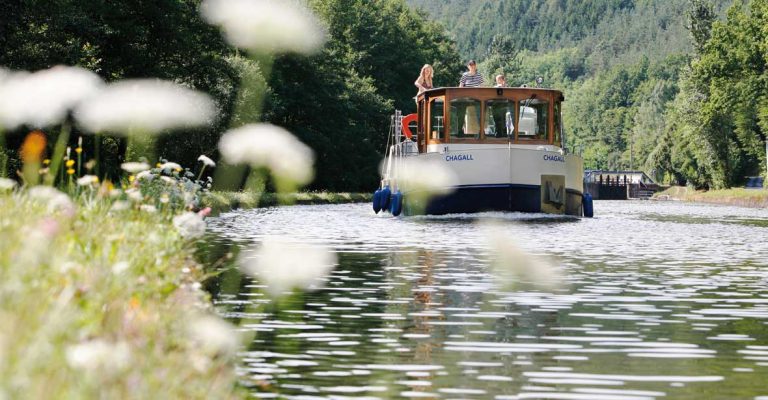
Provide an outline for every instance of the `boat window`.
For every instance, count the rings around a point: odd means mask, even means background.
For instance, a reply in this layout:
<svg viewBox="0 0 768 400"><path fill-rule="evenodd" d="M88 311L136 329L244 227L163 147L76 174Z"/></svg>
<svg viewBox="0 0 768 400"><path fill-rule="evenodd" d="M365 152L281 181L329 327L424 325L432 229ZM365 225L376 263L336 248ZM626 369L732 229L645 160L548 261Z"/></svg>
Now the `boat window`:
<svg viewBox="0 0 768 400"><path fill-rule="evenodd" d="M481 104L479 100L471 98L458 98L450 100L450 133L452 139L461 138L470 138L475 139L479 138L480 128L480 118Z"/></svg>
<svg viewBox="0 0 768 400"><path fill-rule="evenodd" d="M436 98L430 101L430 123L429 130L430 134L429 139L436 140L440 140L444 138L444 129L445 125L444 116L444 98L440 97L441 98Z"/></svg>
<svg viewBox="0 0 768 400"><path fill-rule="evenodd" d="M505 138L514 136L514 101L506 99L499 99L486 101L485 123L483 131L486 138Z"/></svg>
<svg viewBox="0 0 768 400"><path fill-rule="evenodd" d="M530 98L520 102L519 113L518 138L522 140L544 140L548 139L548 102L537 98Z"/></svg>
<svg viewBox="0 0 768 400"><path fill-rule="evenodd" d="M562 129L561 104L560 102L555 102L554 105L554 136L554 145L562 147Z"/></svg>

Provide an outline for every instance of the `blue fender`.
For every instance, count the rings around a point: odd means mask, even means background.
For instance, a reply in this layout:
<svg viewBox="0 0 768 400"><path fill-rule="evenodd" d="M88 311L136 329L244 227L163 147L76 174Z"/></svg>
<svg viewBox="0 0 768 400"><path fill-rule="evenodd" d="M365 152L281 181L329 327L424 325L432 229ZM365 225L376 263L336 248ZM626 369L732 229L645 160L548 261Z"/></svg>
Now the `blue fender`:
<svg viewBox="0 0 768 400"><path fill-rule="evenodd" d="M372 200L372 204L374 212L378 214L381 209L382 209L381 204L381 198L382 190L378 189L374 192Z"/></svg>
<svg viewBox="0 0 768 400"><path fill-rule="evenodd" d="M391 204L391 208L390 210L393 216L398 216L400 215L402 211L403 199L403 195L399 190L393 194L392 197Z"/></svg>
<svg viewBox="0 0 768 400"><path fill-rule="evenodd" d="M385 186L381 191L381 199L380 204L381 206L381 210L388 211L389 211L391 202L390 200L391 196L391 191L389 187L390 186Z"/></svg>
<svg viewBox="0 0 768 400"><path fill-rule="evenodd" d="M593 203L593 199L590 193L585 193L582 200L583 212L584 217L591 218L592 218L594 214Z"/></svg>

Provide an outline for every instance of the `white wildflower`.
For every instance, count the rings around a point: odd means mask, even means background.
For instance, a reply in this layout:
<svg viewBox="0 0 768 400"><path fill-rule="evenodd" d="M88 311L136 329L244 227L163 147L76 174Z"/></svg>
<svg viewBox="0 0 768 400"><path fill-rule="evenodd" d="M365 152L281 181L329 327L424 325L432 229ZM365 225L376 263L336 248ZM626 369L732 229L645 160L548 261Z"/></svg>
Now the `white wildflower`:
<svg viewBox="0 0 768 400"><path fill-rule="evenodd" d="M259 248L242 253L238 264L243 272L258 278L266 285L266 289L271 295L276 296L294 288L311 290L322 288L324 279L336 265L336 254L326 247L293 242L284 237L266 236Z"/></svg>
<svg viewBox="0 0 768 400"><path fill-rule="evenodd" d="M131 202L118 200L114 202L110 208L110 211L116 212L121 211L129 210L132 206Z"/></svg>
<svg viewBox="0 0 768 400"><path fill-rule="evenodd" d="M216 165L216 163L210 158L204 155L200 155L198 158L198 161L202 162L205 166L210 167L215 167Z"/></svg>
<svg viewBox="0 0 768 400"><path fill-rule="evenodd" d="M130 268L130 264L125 261L121 261L116 263L112 266L112 272L117 275L118 275L127 270Z"/></svg>
<svg viewBox="0 0 768 400"><path fill-rule="evenodd" d="M210 315L202 315L194 318L190 321L187 327L190 338L195 343L195 348L210 357L220 356L227 357L233 356L239 346L239 340L237 332L229 324L217 317Z"/></svg>
<svg viewBox="0 0 768 400"><path fill-rule="evenodd" d="M173 224L177 229L182 237L189 239L195 239L201 237L205 234L206 225L202 217L196 213L190 212L186 212L173 218Z"/></svg>
<svg viewBox="0 0 768 400"><path fill-rule="evenodd" d="M233 164L247 164L253 167L267 167L277 178L286 179L300 185L310 182L313 177L312 165L314 160L313 151L285 129L269 124L251 124L225 132L219 143L219 148L224 159Z"/></svg>
<svg viewBox="0 0 768 400"><path fill-rule="evenodd" d="M96 184L98 184L99 180L100 179L96 176L92 175L85 175L79 178L76 181L79 186L90 186Z"/></svg>
<svg viewBox="0 0 768 400"><path fill-rule="evenodd" d="M151 169L150 165L144 162L126 162L121 164L121 168L125 171L131 174L134 174Z"/></svg>
<svg viewBox="0 0 768 400"><path fill-rule="evenodd" d="M182 170L182 168L180 164L173 162L166 162L160 165L160 169L164 172L168 173L172 171L177 171Z"/></svg>
<svg viewBox="0 0 768 400"><path fill-rule="evenodd" d="M319 50L323 45L326 39L326 34L315 16L307 9L296 1L276 0L205 0L201 6L201 12L204 19L211 24L221 26L227 41L236 46L258 52L295 52L308 54Z"/></svg>
<svg viewBox="0 0 768 400"><path fill-rule="evenodd" d="M129 345L122 341L114 343L99 339L95 339L87 342L69 346L66 350L66 358L67 362L71 367L95 373L111 375L125 370L129 365L131 358Z"/></svg>
<svg viewBox="0 0 768 400"><path fill-rule="evenodd" d="M135 177L136 180L141 180L145 179L149 181L150 181L155 178L151 171L146 170L148 171L143 171L137 174Z"/></svg>
<svg viewBox="0 0 768 400"><path fill-rule="evenodd" d="M126 194L129 200L136 202L140 202L143 200L143 196L140 191L139 189L134 188L130 188L125 191Z"/></svg>
<svg viewBox="0 0 768 400"><path fill-rule="evenodd" d="M155 213L157 212L157 208L155 206L146 204L144 204L140 206L140 210L149 213Z"/></svg>
<svg viewBox="0 0 768 400"><path fill-rule="evenodd" d="M60 211L68 215L74 215L75 211L75 205L66 194L48 186L36 186L29 189L27 193L30 199L46 203L48 207L48 211L51 212Z"/></svg>
<svg viewBox="0 0 768 400"><path fill-rule="evenodd" d="M488 225L482 226L481 230L484 234L484 242L489 245L491 253L491 265L495 275L502 285L508 285L516 283L531 284L546 289L556 289L564 285L564 278L561 270L546 259L530 255L515 244L516 238L498 225Z"/></svg>
<svg viewBox="0 0 768 400"><path fill-rule="evenodd" d="M0 88L0 125L10 130L25 124L34 127L44 127L61 123L65 118L68 112L84 100L93 96L99 91L103 84L102 80L95 74L82 68L62 66L55 67L33 73L13 73L7 76Z"/></svg>
<svg viewBox="0 0 768 400"><path fill-rule="evenodd" d="M136 134L153 134L168 129L200 126L212 123L215 113L215 107L210 97L202 93L170 82L157 80L126 80L110 85L97 95L82 103L75 111L74 116L82 127L94 133L109 132L127 135Z"/></svg>
<svg viewBox="0 0 768 400"><path fill-rule="evenodd" d="M428 160L407 158L400 161L398 166L397 183L400 188L404 191L412 191L423 192L429 195L436 195L450 193L458 183L456 175L440 161L436 159Z"/></svg>
<svg viewBox="0 0 768 400"><path fill-rule="evenodd" d="M166 176L161 176L160 179L167 184L172 185L177 183L178 182L174 179L170 177Z"/></svg>
<svg viewBox="0 0 768 400"><path fill-rule="evenodd" d="M0 177L0 191L8 191L12 190L17 186L17 182L14 180Z"/></svg>

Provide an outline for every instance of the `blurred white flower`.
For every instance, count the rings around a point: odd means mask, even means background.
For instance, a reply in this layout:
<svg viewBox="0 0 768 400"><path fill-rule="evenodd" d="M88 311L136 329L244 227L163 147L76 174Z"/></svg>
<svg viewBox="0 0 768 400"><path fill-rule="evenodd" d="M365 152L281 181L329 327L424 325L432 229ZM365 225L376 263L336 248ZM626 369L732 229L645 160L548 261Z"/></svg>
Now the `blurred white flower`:
<svg viewBox="0 0 768 400"><path fill-rule="evenodd" d="M190 338L195 344L195 348L198 349L209 357L221 356L226 357L231 357L237 350L239 343L239 337L237 333L229 324L217 317L210 315L203 315L192 318L187 327Z"/></svg>
<svg viewBox="0 0 768 400"><path fill-rule="evenodd" d="M456 175L439 160L426 160L414 158L406 158L400 161L399 160L397 185L404 190L422 192L431 195L436 195L450 193L458 183Z"/></svg>
<svg viewBox="0 0 768 400"><path fill-rule="evenodd" d="M122 273L130 268L130 264L125 261L121 261L116 263L112 266L112 272L117 275Z"/></svg>
<svg viewBox="0 0 768 400"><path fill-rule="evenodd" d="M294 289L311 290L323 287L322 278L326 277L335 266L337 261L335 253L326 247L293 242L286 237L266 236L258 248L244 252L239 259L239 265L242 271L261 280L266 286L266 290L273 296L277 296L288 290Z"/></svg>
<svg viewBox="0 0 768 400"><path fill-rule="evenodd" d="M182 237L186 239L195 239L201 237L205 234L206 225L202 217L196 213L190 212L186 212L173 218L173 224L177 229Z"/></svg>
<svg viewBox="0 0 768 400"><path fill-rule="evenodd" d="M99 180L100 179L96 176L92 175L85 175L79 178L76 181L79 186L90 186L96 184L98 184Z"/></svg>
<svg viewBox="0 0 768 400"><path fill-rule="evenodd" d="M146 179L150 181L155 178L154 177L154 176L150 171L146 170L141 172L136 175L135 179L138 180Z"/></svg>
<svg viewBox="0 0 768 400"><path fill-rule="evenodd" d="M65 118L68 112L84 100L93 96L99 91L103 84L102 80L95 74L83 68L64 66L56 66L49 69L30 73L17 72L6 76L0 88L0 125L10 130L25 124L40 128L61 123Z"/></svg>
<svg viewBox="0 0 768 400"><path fill-rule="evenodd" d="M545 258L534 256L529 254L516 245L516 238L500 226L492 224L486 224L481 227L484 242L490 247L491 265L495 276L503 286L517 283L530 284L545 289L556 289L564 286L564 277L561 269Z"/></svg>
<svg viewBox="0 0 768 400"><path fill-rule="evenodd" d="M172 171L177 171L182 170L182 168L180 164L173 162L166 162L160 165L160 169L164 172L168 173Z"/></svg>
<svg viewBox="0 0 768 400"><path fill-rule="evenodd" d="M144 162L126 162L121 164L121 168L128 173L135 174L140 172L145 171L150 169L150 165Z"/></svg>
<svg viewBox="0 0 768 400"><path fill-rule="evenodd" d="M140 207L140 210L149 213L155 213L157 212L157 208L155 206L146 204L142 204Z"/></svg>
<svg viewBox="0 0 768 400"><path fill-rule="evenodd" d="M204 155L200 155L198 158L198 161L202 162L205 166L211 167L215 167L217 165L216 164L213 160L208 157Z"/></svg>
<svg viewBox="0 0 768 400"><path fill-rule="evenodd" d="M75 205L66 194L48 186L34 186L27 191L29 198L37 201L46 203L48 207L49 212L59 211L70 216L75 214Z"/></svg>
<svg viewBox="0 0 768 400"><path fill-rule="evenodd" d="M155 134L167 129L202 126L211 123L215 115L214 103L206 94L166 81L145 79L147 80L126 80L109 85L96 96L92 97L76 108L74 116L82 127L94 133L107 132L126 135L137 134Z"/></svg>
<svg viewBox="0 0 768 400"><path fill-rule="evenodd" d="M295 1L285 0L204 0L201 6L201 13L204 19L211 24L220 26L226 38L232 45L258 52L295 52L308 54L319 50L323 45L326 39L326 34L316 17L305 7Z"/></svg>
<svg viewBox="0 0 768 400"><path fill-rule="evenodd" d="M132 207L132 202L119 200L114 202L110 208L110 211L116 211L114 212L128 210Z"/></svg>
<svg viewBox="0 0 768 400"><path fill-rule="evenodd" d="M6 178L1 178L0 176L0 191L7 191L12 190L17 186L17 182L14 180Z"/></svg>
<svg viewBox="0 0 768 400"><path fill-rule="evenodd" d="M66 358L67 362L71 367L84 370L95 373L111 375L123 371L129 366L131 359L130 348L128 344L122 341L115 343L111 343L101 339L97 339L71 346L66 349Z"/></svg>
<svg viewBox="0 0 768 400"><path fill-rule="evenodd" d="M219 148L224 159L228 162L234 164L247 164L253 167L266 167L278 178L288 179L297 184L302 185L310 182L313 177L312 165L314 160L313 151L285 129L269 124L250 124L227 132L221 137Z"/></svg>
<svg viewBox="0 0 768 400"><path fill-rule="evenodd" d="M143 200L143 196L138 188L130 188L125 191L126 194L129 200L136 202L139 202Z"/></svg>

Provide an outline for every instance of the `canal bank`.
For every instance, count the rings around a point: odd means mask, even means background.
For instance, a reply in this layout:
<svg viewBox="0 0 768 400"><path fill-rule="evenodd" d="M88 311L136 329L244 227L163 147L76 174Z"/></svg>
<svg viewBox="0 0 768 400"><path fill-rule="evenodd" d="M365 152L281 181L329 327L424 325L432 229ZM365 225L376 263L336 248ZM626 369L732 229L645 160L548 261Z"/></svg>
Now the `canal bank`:
<svg viewBox="0 0 768 400"><path fill-rule="evenodd" d="M283 205L339 204L369 202L373 199L371 193L325 192L272 193L251 192L213 191L205 194L202 200L203 207L210 207L215 213L238 209L246 209Z"/></svg>
<svg viewBox="0 0 768 400"><path fill-rule="evenodd" d="M727 205L740 207L759 208L768 208L768 190L762 189L756 189L734 188L721 190L697 191L686 187L674 186L662 192L657 193L653 198L655 200L672 200L701 203Z"/></svg>

